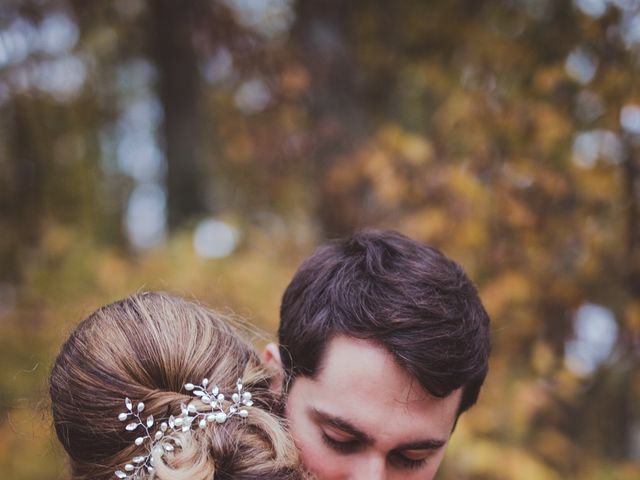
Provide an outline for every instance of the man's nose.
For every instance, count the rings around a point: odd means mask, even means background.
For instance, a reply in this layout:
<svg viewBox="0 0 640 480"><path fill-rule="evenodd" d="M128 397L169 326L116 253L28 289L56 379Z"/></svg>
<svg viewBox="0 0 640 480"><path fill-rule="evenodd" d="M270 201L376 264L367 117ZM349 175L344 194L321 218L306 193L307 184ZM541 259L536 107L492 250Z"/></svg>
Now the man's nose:
<svg viewBox="0 0 640 480"><path fill-rule="evenodd" d="M361 461L355 463L354 468L349 477L352 480L386 480L385 459L383 457L373 454L372 455L368 455L361 459Z"/></svg>

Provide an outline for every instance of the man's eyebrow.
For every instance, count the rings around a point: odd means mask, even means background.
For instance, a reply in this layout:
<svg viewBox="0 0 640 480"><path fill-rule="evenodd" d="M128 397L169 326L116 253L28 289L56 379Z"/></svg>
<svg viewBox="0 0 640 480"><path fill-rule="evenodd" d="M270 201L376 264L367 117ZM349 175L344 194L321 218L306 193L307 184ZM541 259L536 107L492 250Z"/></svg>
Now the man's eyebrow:
<svg viewBox="0 0 640 480"><path fill-rule="evenodd" d="M443 447L446 443L446 440L436 439L427 439L425 440L420 440L418 441L405 443L397 446L394 450L398 451L411 450L436 450Z"/></svg>
<svg viewBox="0 0 640 480"><path fill-rule="evenodd" d="M340 417L332 415L315 408L311 408L310 411L312 416L321 423L327 424L336 428L354 437L354 440L367 444L373 444L374 440L373 438L359 429L348 421Z"/></svg>

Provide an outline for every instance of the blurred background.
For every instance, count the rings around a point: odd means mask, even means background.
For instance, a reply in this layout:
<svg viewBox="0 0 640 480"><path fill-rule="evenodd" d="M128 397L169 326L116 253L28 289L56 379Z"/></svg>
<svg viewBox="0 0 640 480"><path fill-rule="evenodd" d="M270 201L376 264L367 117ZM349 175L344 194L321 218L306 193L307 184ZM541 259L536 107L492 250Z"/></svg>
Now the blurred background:
<svg viewBox="0 0 640 480"><path fill-rule="evenodd" d="M140 289L161 289L196 298L216 308L242 315L273 334L277 325L280 296L300 261L321 243L365 226L392 228L436 246L463 264L476 283L493 320L494 348L490 374L479 404L461 418L439 478L443 480L638 479L640 475L640 6L639 0L348 0L2 0L0 10L0 475L15 480L68 478L64 458L51 431L46 400L46 379L55 354L73 326L97 307Z"/></svg>

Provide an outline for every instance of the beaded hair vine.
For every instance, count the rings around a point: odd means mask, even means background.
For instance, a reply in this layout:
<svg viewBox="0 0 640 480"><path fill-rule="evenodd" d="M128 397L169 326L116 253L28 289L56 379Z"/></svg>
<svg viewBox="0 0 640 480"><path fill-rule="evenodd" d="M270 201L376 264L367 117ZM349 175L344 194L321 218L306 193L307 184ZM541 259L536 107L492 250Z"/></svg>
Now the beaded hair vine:
<svg viewBox="0 0 640 480"><path fill-rule="evenodd" d="M214 423L223 424L229 417L238 416L245 419L248 415L248 411L244 407L250 407L253 403L251 393L243 390L241 379L236 382L236 391L231 395L230 403L224 403L229 401L219 390L218 386L214 384L209 391L209 380L205 377L199 386L188 382L183 388L212 408L208 412L199 412L193 404L181 404L181 413L176 416L172 415L166 420L159 422L151 415L143 419L144 403L139 401L136 406L128 397L124 401L127 411L119 414L118 419L123 422L130 421L126 426L126 430L132 432L137 430L141 433L135 440L135 446L141 446L147 442L146 454L136 456L121 469L115 470L115 476L119 479L140 479L148 475L152 475L155 471L153 455L155 451L161 456L181 447L180 438L175 434L191 432L194 425L198 428L205 428L208 423Z"/></svg>

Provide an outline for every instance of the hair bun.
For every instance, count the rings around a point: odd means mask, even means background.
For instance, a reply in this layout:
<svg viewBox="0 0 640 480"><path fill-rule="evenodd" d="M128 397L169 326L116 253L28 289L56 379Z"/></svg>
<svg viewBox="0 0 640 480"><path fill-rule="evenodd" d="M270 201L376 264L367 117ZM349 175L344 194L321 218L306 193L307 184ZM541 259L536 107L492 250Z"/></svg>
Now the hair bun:
<svg viewBox="0 0 640 480"><path fill-rule="evenodd" d="M151 453L154 459L155 477L161 480L197 480L257 478L288 479L301 477L298 453L279 416L279 398L267 389L271 379L250 342L221 316L197 304L165 294L147 293L136 295L99 309L79 325L62 347L50 375L50 391L54 424L60 441L69 455L73 480L111 480L116 470L128 470L126 466L134 458ZM172 452L149 451L149 439L136 443L141 426L128 430L121 414L129 411L135 417L136 412L125 405L125 396L135 403L144 402L139 420L146 423L151 415L157 424L180 414L182 405L193 405L200 412L211 410L211 406L197 399L184 388L184 381L201 382L203 378L215 379L223 394L231 396L239 377L256 400L247 417L234 416L223 423L206 423L203 429L194 424L189 431L174 433L180 442ZM149 434L155 435L155 429L150 429Z"/></svg>
<svg viewBox="0 0 640 480"><path fill-rule="evenodd" d="M213 424L204 429L196 430L181 436L180 441L182 447L169 454L155 460L157 478L163 480L189 479L200 480L210 480L214 478L236 479L241 478L261 478L280 479L301 478L301 472L296 468L298 461L296 450L281 421L269 413L259 408L251 408L248 418L232 418L221 424Z"/></svg>
<svg viewBox="0 0 640 480"><path fill-rule="evenodd" d="M141 396L144 403L146 411L158 417L168 416L177 411L180 411L181 404L187 403L194 398L186 392L183 393L170 390L158 389L154 389L148 391L145 395Z"/></svg>

